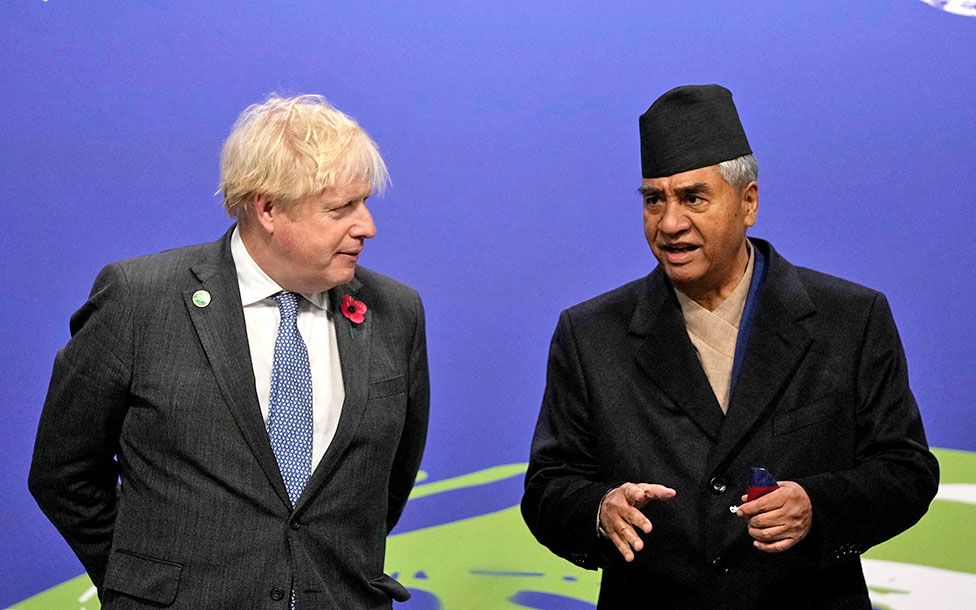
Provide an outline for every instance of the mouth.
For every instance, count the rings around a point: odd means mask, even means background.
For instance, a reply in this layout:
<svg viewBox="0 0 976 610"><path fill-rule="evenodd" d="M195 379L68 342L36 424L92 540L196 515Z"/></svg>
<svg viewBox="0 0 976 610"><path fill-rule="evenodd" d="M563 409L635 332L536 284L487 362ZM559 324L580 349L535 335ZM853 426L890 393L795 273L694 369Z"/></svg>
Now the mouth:
<svg viewBox="0 0 976 610"><path fill-rule="evenodd" d="M662 251L673 253L692 252L700 249L700 246L692 244L665 244L659 246Z"/></svg>
<svg viewBox="0 0 976 610"><path fill-rule="evenodd" d="M673 244L659 244L659 248L667 262L674 264L681 264L686 263L693 259L698 251L702 249L700 245L683 243L677 243Z"/></svg>

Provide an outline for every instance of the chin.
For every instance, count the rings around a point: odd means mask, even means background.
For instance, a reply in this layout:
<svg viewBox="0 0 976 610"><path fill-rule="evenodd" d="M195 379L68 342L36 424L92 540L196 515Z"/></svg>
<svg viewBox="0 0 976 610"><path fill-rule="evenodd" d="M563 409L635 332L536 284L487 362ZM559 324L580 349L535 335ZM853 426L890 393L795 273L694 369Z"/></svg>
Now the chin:
<svg viewBox="0 0 976 610"><path fill-rule="evenodd" d="M692 286L701 279L701 276L697 274L680 273L668 273L666 270L666 274L673 286L684 289Z"/></svg>
<svg viewBox="0 0 976 610"><path fill-rule="evenodd" d="M355 274L353 269L351 269L346 272L339 273L332 275L329 279L329 285L333 287L339 285L346 284L353 280Z"/></svg>

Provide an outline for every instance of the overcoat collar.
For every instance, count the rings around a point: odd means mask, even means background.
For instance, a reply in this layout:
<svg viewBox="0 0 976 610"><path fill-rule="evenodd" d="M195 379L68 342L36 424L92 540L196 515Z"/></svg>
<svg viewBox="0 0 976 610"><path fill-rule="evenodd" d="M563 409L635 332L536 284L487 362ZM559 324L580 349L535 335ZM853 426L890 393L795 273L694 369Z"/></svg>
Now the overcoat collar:
<svg viewBox="0 0 976 610"><path fill-rule="evenodd" d="M766 255L768 267L760 292L752 330L745 350L740 381L733 391L727 417L723 415L689 338L674 290L659 266L644 281L629 328L630 333L640 338L635 357L640 367L677 407L685 412L715 444L707 466L712 472L730 456L773 402L780 389L792 375L813 339L798 321L814 313L815 309L793 266L783 258L765 240L751 239L752 243Z"/></svg>
<svg viewBox="0 0 976 610"><path fill-rule="evenodd" d="M630 333L640 338L635 354L636 363L670 399L674 407L685 412L711 440L717 439L724 417L687 333L682 313L673 289L659 266L646 278L638 296L637 303L629 328Z"/></svg>
<svg viewBox="0 0 976 610"><path fill-rule="evenodd" d="M233 225L222 238L204 247L203 254L190 268L198 282L182 292L186 307L224 398L244 438L282 503L290 509L291 505L269 439L258 401L236 271L230 247ZM368 313L363 323L358 326L339 314L335 319L337 343L343 378L345 397L335 437L312 475L295 508L300 509L330 475L351 439L364 411L368 388L372 317ZM361 281L355 279L328 292L334 316L339 312L342 294L356 295L362 290ZM202 308L193 303L193 294L200 290L208 291L210 303ZM363 300L368 301L368 296L358 295Z"/></svg>
<svg viewBox="0 0 976 610"><path fill-rule="evenodd" d="M747 341L739 381L732 391L728 413L718 442L709 459L708 471L716 471L730 458L761 418L774 404L782 389L795 373L814 339L801 320L814 314L816 309L800 279L795 267L779 255L768 242L755 239L751 242L766 255L768 265L764 282L760 290L750 336L743 338Z"/></svg>

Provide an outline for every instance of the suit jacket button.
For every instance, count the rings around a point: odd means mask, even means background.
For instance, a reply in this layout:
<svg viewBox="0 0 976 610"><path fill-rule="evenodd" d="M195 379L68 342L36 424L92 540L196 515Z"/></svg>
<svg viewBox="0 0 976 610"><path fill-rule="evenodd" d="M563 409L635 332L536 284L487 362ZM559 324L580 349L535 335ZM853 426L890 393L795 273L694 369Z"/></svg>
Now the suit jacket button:
<svg viewBox="0 0 976 610"><path fill-rule="evenodd" d="M292 530L298 530L302 527L300 522L296 520L292 520L289 525Z"/></svg>
<svg viewBox="0 0 976 610"><path fill-rule="evenodd" d="M271 591L270 595L273 600L278 601L283 600L285 593L282 589L278 587L274 587Z"/></svg>
<svg viewBox="0 0 976 610"><path fill-rule="evenodd" d="M712 478L709 482L710 487L712 492L717 495L721 494L725 492L727 488L727 482L722 478L717 476Z"/></svg>
<svg viewBox="0 0 976 610"><path fill-rule="evenodd" d="M711 564L716 570L722 573L728 573L729 569L723 557L719 556L712 560Z"/></svg>

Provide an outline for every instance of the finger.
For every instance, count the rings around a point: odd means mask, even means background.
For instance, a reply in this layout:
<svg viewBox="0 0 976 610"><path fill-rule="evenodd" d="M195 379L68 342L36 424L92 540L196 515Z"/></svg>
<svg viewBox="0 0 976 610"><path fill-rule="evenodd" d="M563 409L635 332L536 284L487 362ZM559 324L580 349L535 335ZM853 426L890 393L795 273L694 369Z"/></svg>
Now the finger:
<svg viewBox="0 0 976 610"><path fill-rule="evenodd" d="M759 551L767 553L777 553L785 551L795 545L797 541L792 538L788 538L771 543L765 543L758 541L754 541L754 545Z"/></svg>
<svg viewBox="0 0 976 610"><path fill-rule="evenodd" d="M636 521L647 520L638 510L632 507L625 507L624 509L614 510L608 517L607 521L610 529L637 551L644 545L636 532L635 527L640 525L631 522ZM637 514L633 516L632 512Z"/></svg>
<svg viewBox="0 0 976 610"><path fill-rule="evenodd" d="M782 507L786 503L787 494L781 493L782 489L778 489L752 501L742 504L736 514L741 517L750 518L759 514L772 511Z"/></svg>
<svg viewBox="0 0 976 610"><path fill-rule="evenodd" d="M766 543L771 543L791 537L791 529L785 526L776 526L778 527L760 528L749 527L748 530L749 535L756 540Z"/></svg>
<svg viewBox="0 0 976 610"><path fill-rule="evenodd" d="M657 484L640 483L635 486L642 490L644 501L657 500L667 500L673 498L676 494L676 490L663 485Z"/></svg>
<svg viewBox="0 0 976 610"><path fill-rule="evenodd" d="M620 488L628 504L635 505L644 499L644 490L638 485L627 483Z"/></svg>
<svg viewBox="0 0 976 610"><path fill-rule="evenodd" d="M635 553L643 549L643 542L636 532L633 526L627 523L621 522L615 531Z"/></svg>
<svg viewBox="0 0 976 610"><path fill-rule="evenodd" d="M777 509L772 511L761 513L748 519L748 526L758 528L767 528L787 524L794 520L794 516L787 511L781 509Z"/></svg>
<svg viewBox="0 0 976 610"><path fill-rule="evenodd" d="M634 507L630 507L622 513L622 517L631 524L641 529L645 533L649 533L652 528L651 522L644 514Z"/></svg>
<svg viewBox="0 0 976 610"><path fill-rule="evenodd" d="M629 544L614 531L607 531L607 538L611 541L627 562L633 561L634 555Z"/></svg>

